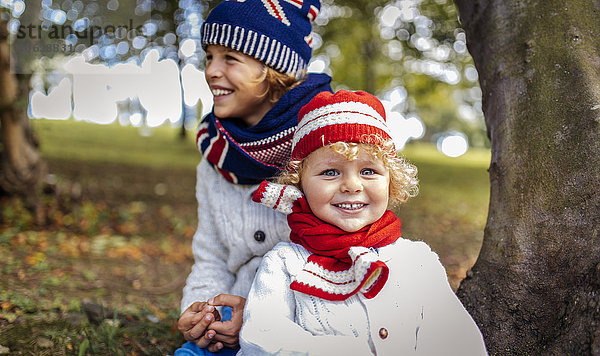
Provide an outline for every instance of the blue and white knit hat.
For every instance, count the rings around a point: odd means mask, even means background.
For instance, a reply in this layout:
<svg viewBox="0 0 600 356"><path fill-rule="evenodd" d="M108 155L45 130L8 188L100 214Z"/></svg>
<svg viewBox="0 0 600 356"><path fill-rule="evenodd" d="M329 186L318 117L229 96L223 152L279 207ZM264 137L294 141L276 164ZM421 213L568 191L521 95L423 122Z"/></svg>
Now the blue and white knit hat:
<svg viewBox="0 0 600 356"><path fill-rule="evenodd" d="M211 44L224 46L244 53L257 59L280 73L290 74L300 77L306 69L311 56L312 32L312 24L320 9L320 0L227 0L222 2L211 11L202 27L201 41L203 48Z"/></svg>

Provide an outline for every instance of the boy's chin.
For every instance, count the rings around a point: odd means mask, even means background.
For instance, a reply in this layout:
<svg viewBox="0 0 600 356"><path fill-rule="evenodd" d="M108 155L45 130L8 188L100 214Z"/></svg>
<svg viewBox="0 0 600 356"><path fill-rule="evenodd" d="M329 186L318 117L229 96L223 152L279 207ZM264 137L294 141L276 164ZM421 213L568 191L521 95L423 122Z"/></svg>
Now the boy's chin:
<svg viewBox="0 0 600 356"><path fill-rule="evenodd" d="M225 108L220 108L216 106L212 108L215 116L222 119L232 117L232 115L231 111Z"/></svg>

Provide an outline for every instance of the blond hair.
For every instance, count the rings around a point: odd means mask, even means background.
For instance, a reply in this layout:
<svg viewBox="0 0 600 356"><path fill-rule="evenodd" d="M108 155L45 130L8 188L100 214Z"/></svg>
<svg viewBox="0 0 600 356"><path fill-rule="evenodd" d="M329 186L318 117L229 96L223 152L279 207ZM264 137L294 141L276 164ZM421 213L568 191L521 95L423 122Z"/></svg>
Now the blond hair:
<svg viewBox="0 0 600 356"><path fill-rule="evenodd" d="M281 73L263 64L263 73L257 80L258 83L265 81L267 82L267 90L259 96L264 98L266 96L271 103L274 104L288 91L302 83L303 79L297 79L297 77L291 74Z"/></svg>
<svg viewBox="0 0 600 356"><path fill-rule="evenodd" d="M381 161L386 169L388 169L390 178L389 205L392 206L403 203L418 194L418 189L417 168L403 158L398 156L394 148L393 141L389 140L376 144L358 143L336 142L323 147L328 147L337 153L342 155L349 160L355 160L361 150ZM305 163L310 154L301 161L290 161L288 165L288 169L282 172L277 179L277 183L292 185L301 189L301 176L305 167Z"/></svg>

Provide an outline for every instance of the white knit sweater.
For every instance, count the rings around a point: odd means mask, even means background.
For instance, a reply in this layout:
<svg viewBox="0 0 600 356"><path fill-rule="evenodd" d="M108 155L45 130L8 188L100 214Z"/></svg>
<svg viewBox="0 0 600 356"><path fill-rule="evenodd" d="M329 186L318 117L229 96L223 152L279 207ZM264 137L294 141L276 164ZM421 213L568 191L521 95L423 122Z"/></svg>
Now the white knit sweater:
<svg viewBox="0 0 600 356"><path fill-rule="evenodd" d="M310 254L304 247L288 242L280 243L264 257L249 294L244 313L244 323L240 336L241 350L237 355L332 355L359 356L372 355L385 356L408 355L455 355L460 356L487 355L480 331L451 289L444 270L437 256L425 243L399 239L396 243L377 249L379 256L388 265L390 272L388 281L378 295L372 299L367 299L360 293L344 301L329 301L289 289L291 278L302 270Z"/></svg>
<svg viewBox="0 0 600 356"><path fill-rule="evenodd" d="M184 286L181 304L181 312L185 311L190 305L197 301L204 301L221 293L232 294L246 297L257 269L264 254L280 241L288 241L290 232L285 215L262 205L252 202L251 198L258 185L247 186L231 184L210 166L206 160L202 160L197 168L196 196L198 203L198 227L193 239L193 250L195 262ZM257 241L264 237L264 241Z"/></svg>

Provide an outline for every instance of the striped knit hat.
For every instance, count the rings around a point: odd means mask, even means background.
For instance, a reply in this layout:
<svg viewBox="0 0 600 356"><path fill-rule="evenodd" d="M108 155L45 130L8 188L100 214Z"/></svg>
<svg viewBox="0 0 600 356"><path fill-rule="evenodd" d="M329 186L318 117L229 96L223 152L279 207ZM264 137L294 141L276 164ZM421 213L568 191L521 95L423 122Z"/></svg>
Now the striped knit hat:
<svg viewBox="0 0 600 356"><path fill-rule="evenodd" d="M311 56L312 32L312 24L320 9L320 0L227 0L222 2L211 11L202 27L201 40L203 48L209 45L221 45L244 53L257 59L280 73L291 74L299 77L304 74Z"/></svg>
<svg viewBox="0 0 600 356"><path fill-rule="evenodd" d="M321 92L299 111L299 124L292 141L292 160L298 161L303 159L316 149L338 141L346 142L380 144L385 141L391 140L391 134L386 122L385 110L381 102L374 95L361 91L354 92L341 90L335 93Z"/></svg>

